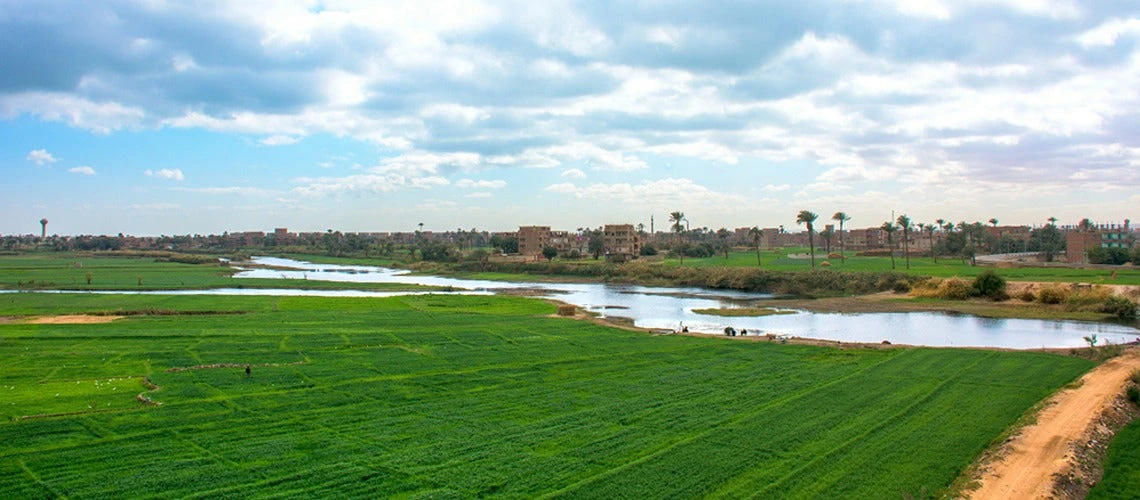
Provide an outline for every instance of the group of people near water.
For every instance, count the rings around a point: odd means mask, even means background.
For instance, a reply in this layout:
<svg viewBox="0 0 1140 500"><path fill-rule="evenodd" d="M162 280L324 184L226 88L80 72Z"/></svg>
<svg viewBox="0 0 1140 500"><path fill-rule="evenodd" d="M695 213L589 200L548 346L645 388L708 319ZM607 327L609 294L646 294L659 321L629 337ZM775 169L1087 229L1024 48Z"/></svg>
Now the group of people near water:
<svg viewBox="0 0 1140 500"><path fill-rule="evenodd" d="M724 334L727 336L748 336L748 330L746 329L737 330L733 327L729 326L724 328ZM689 333L689 328L682 323L684 322L680 322L678 326L677 330L674 331L677 333ZM759 335L758 331L755 335Z"/></svg>
<svg viewBox="0 0 1140 500"><path fill-rule="evenodd" d="M738 331L734 327L728 326L730 327L725 327L724 332L726 336L738 336L736 335L744 336L748 336L748 329L742 329Z"/></svg>

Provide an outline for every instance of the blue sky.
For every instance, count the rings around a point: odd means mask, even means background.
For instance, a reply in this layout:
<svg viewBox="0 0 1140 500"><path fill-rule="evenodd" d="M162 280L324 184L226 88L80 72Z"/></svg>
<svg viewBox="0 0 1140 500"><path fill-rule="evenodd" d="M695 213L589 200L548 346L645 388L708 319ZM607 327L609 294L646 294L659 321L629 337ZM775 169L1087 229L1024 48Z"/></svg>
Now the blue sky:
<svg viewBox="0 0 1140 500"><path fill-rule="evenodd" d="M270 229L376 231L471 229L504 230L535 223L569 229L619 222L662 223L671 211L684 211L694 227L793 226L797 211L848 212L852 227L878 226L895 211L919 222L998 219L1004 224L1039 224L1052 215L1064 222L1140 220L1140 5L1135 2L1055 0L850 0L796 2L572 1L106 1L0 1L0 166L7 194L0 201L0 234L33 234L46 216L50 233L158 235Z"/></svg>

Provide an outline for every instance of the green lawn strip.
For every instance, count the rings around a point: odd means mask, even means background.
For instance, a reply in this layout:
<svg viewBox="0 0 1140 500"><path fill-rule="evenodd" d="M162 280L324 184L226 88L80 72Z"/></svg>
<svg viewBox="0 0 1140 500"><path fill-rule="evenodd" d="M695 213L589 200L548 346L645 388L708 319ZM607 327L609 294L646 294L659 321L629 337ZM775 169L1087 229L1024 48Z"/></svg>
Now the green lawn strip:
<svg viewBox="0 0 1140 500"><path fill-rule="evenodd" d="M1090 489L1086 498L1090 500L1111 499L1129 499L1136 498L1137 493L1140 489L1140 420L1135 420L1117 432L1110 443L1107 458L1104 465L1104 475L1100 481Z"/></svg>
<svg viewBox="0 0 1140 500"><path fill-rule="evenodd" d="M1140 284L1140 270L1122 267L1116 270L1116 278L1112 279L1113 269L1076 269L1052 267L1048 268L1030 267L997 269L971 265L962 259L939 258L936 264L932 258L911 256L909 269L905 268L904 259L896 256L893 270L889 256L860 257L848 252L846 260L826 259L822 252L817 251L816 258L817 268L823 262L829 262L828 269L847 272L874 272L897 271L919 276L952 277L972 278L987 269L993 269L1008 280L1015 281L1078 282L1086 283L1135 285ZM783 248L772 251L766 250L762 252L762 269L782 271L810 270L811 259L789 258L789 254L807 254L807 248ZM755 252L737 251L730 253L728 259L718 256L703 258L684 258L684 267L757 267ZM664 265L673 266L683 265L677 259L669 258L664 261Z"/></svg>
<svg viewBox="0 0 1140 500"><path fill-rule="evenodd" d="M0 325L0 386L19 384L22 407L80 405L85 398L57 402L54 388L86 379L147 375L162 389L147 393L163 405L45 419L0 421L0 496L224 496L311 495L332 490L349 497L598 495L683 496L703 493L758 490L786 476L775 488L789 496L885 497L920 488L944 489L984 446L1036 401L1092 365L1086 361L1044 354L936 349L852 350L641 334L546 316L555 308L542 301L515 297L423 296L374 299L235 297L122 298L122 302L35 305L38 295L3 306L14 311L100 306L214 309L233 298L247 314L137 317L93 325ZM249 379L239 367L166 372L167 368L216 363L255 364ZM42 487L23 472L20 463L37 475Z"/></svg>
<svg viewBox="0 0 1140 500"><path fill-rule="evenodd" d="M138 291L192 289L235 288L343 289L380 290L430 290L442 288L437 287L392 283L358 283L312 280L256 278L234 278L235 268L217 264L190 264L160 261L150 257L94 256L83 254L53 254L0 256L0 289L23 290L99 290Z"/></svg>

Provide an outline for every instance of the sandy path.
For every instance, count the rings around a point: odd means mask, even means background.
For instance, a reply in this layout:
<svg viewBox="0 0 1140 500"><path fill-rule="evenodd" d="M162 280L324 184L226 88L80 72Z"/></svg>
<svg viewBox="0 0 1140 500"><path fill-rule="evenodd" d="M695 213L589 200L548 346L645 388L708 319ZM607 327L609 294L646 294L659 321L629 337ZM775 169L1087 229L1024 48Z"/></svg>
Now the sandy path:
<svg viewBox="0 0 1140 500"><path fill-rule="evenodd" d="M1027 499L1050 498L1055 474L1065 470L1069 467L1067 454L1070 444L1081 437L1113 399L1123 392L1127 379L1134 370L1140 369L1140 352L1131 350L1124 355L1113 359L1097 367L1084 376L1079 387L1062 391L1051 398L1050 405L1040 412L1036 424L1025 427L1013 441L1009 453L998 462L992 464L981 480L981 486L970 495L971 499Z"/></svg>
<svg viewBox="0 0 1140 500"><path fill-rule="evenodd" d="M40 317L28 320L27 323L32 324L85 324L108 323L122 318L122 316L113 316L109 315L105 316L83 315L61 315L57 316L52 316Z"/></svg>

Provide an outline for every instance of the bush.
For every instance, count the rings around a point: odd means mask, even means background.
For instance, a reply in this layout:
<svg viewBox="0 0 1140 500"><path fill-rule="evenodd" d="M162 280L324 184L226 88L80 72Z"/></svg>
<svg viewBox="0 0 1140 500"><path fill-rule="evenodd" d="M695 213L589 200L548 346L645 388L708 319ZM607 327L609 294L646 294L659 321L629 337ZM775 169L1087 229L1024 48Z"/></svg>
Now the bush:
<svg viewBox="0 0 1140 500"><path fill-rule="evenodd" d="M953 300L965 300L970 297L973 288L963 280L955 277L945 280L939 285L938 292L938 297Z"/></svg>
<svg viewBox="0 0 1140 500"><path fill-rule="evenodd" d="M1140 405L1140 389L1136 386L1129 386L1126 392L1128 400L1134 404Z"/></svg>
<svg viewBox="0 0 1140 500"><path fill-rule="evenodd" d="M658 251L653 245L645 244L647 245L642 246L640 250L640 256L652 256L657 255Z"/></svg>
<svg viewBox="0 0 1140 500"><path fill-rule="evenodd" d="M1024 302L1034 302L1037 298L1031 290L1026 289L1022 291L1017 295L1018 299Z"/></svg>
<svg viewBox="0 0 1140 500"><path fill-rule="evenodd" d="M983 296L995 300L1004 300L1009 297L1006 292L1007 284L1005 279L992 270L986 270L977 276L972 284L972 295L977 296Z"/></svg>
<svg viewBox="0 0 1140 500"><path fill-rule="evenodd" d="M1067 287L1065 287L1058 285L1049 285L1041 289L1038 294L1038 299L1045 304L1060 304L1065 303L1068 298L1070 293Z"/></svg>
<svg viewBox="0 0 1140 500"><path fill-rule="evenodd" d="M1100 312L1104 305L1108 300L1111 295L1111 291L1103 287L1097 287L1088 289L1081 290L1071 293L1066 300L1067 309L1075 311Z"/></svg>
<svg viewBox="0 0 1140 500"><path fill-rule="evenodd" d="M1121 248L1112 248L1094 247L1087 250L1087 258L1090 263L1095 264L1121 265L1129 262L1131 257L1127 249Z"/></svg>
<svg viewBox="0 0 1140 500"><path fill-rule="evenodd" d="M896 281L892 289L896 293L906 293L910 291L911 287L909 283L905 281Z"/></svg>
<svg viewBox="0 0 1140 500"><path fill-rule="evenodd" d="M1117 318L1123 320L1136 320L1138 306L1130 300L1124 297L1114 295L1107 298L1100 311L1106 313L1112 314Z"/></svg>

